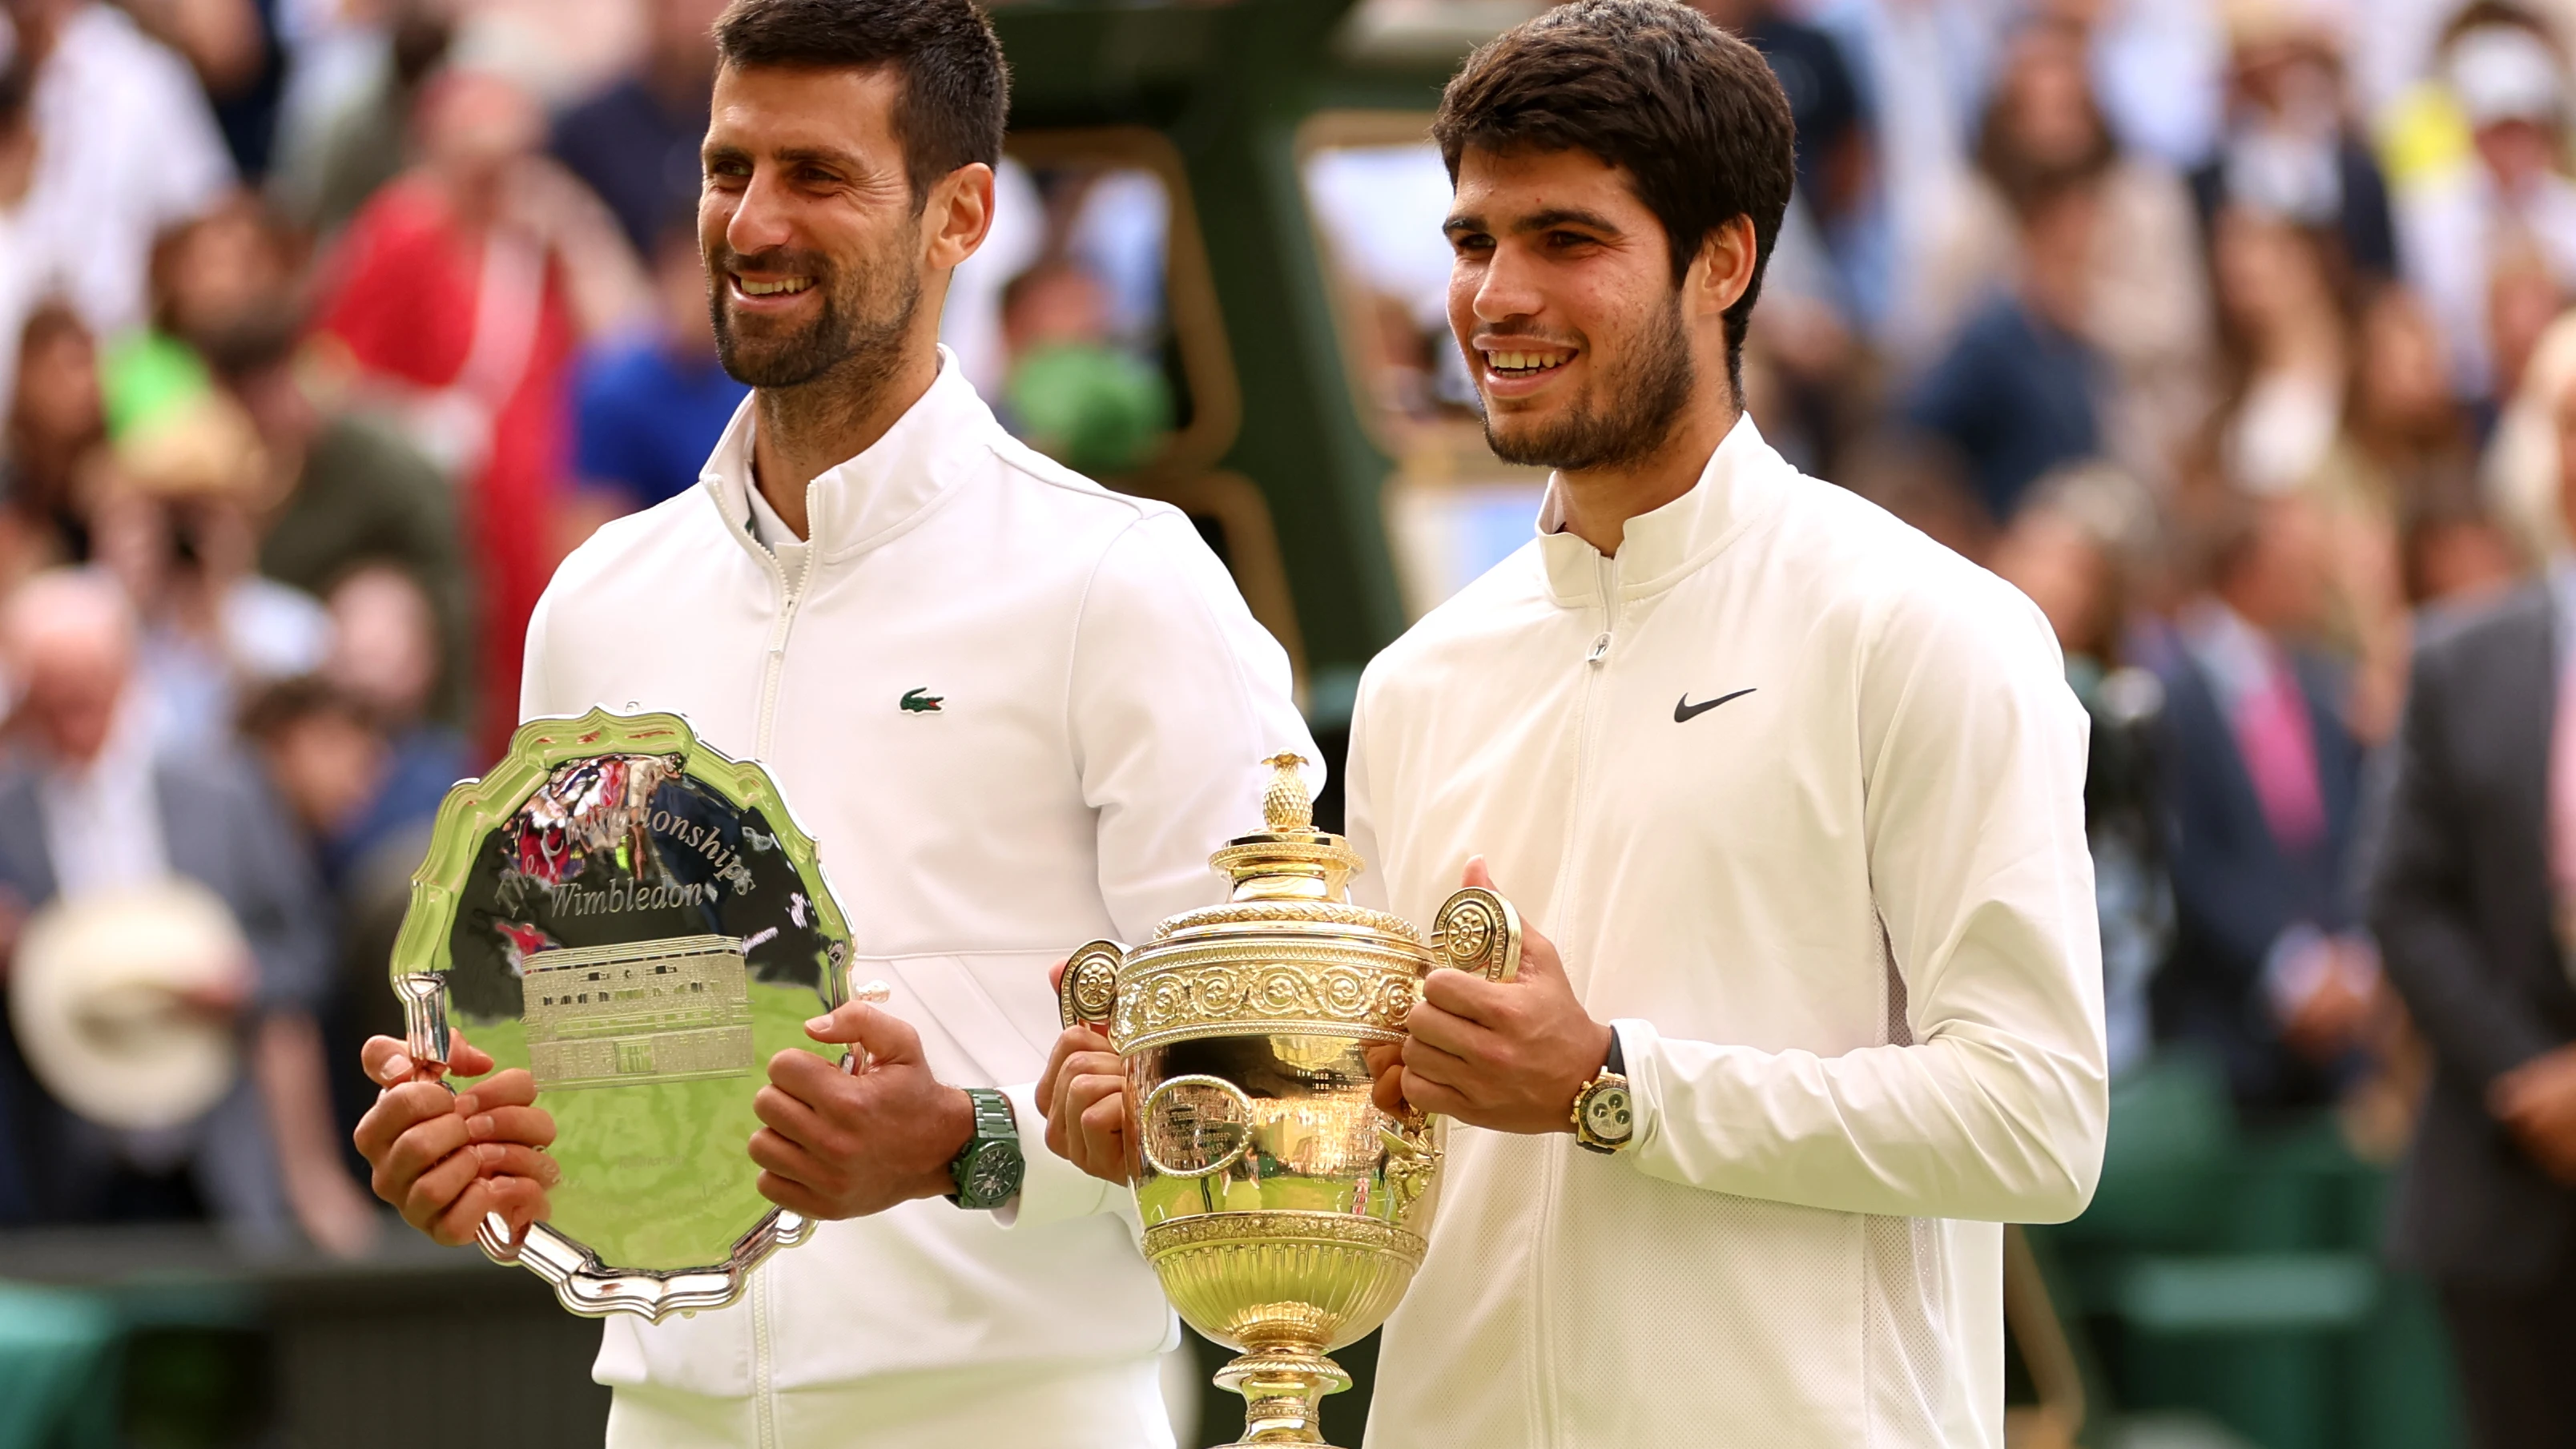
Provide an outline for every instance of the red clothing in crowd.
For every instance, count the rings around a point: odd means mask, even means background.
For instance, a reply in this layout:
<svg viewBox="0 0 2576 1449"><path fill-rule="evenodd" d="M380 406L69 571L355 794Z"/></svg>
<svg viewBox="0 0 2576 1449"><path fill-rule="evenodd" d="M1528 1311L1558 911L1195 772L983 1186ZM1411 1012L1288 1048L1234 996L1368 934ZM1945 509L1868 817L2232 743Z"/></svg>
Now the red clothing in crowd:
<svg viewBox="0 0 2576 1449"><path fill-rule="evenodd" d="M478 703L485 744L497 751L514 723L526 623L554 565L554 509L568 459L567 383L576 330L558 266L535 243L511 231L479 232L459 226L441 190L426 180L411 176L385 186L353 220L332 263L319 325L347 345L359 367L395 388L415 422L414 436L455 466L464 486L461 512L467 550L478 572Z"/></svg>

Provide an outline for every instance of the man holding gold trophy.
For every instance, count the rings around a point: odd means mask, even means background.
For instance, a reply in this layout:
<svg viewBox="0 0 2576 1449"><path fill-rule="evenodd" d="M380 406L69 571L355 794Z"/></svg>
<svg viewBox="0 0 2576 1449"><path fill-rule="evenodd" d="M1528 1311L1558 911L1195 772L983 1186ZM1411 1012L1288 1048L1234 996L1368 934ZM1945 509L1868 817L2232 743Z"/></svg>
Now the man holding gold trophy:
<svg viewBox="0 0 2576 1449"><path fill-rule="evenodd" d="M776 1259L738 1253L739 1289L610 1318L595 1375L616 1390L607 1441L619 1449L1007 1444L1035 1449L1112 1449L1171 1443L1156 1370L1172 1321L1108 1190L1036 1145L1041 1115L1029 1087L1058 1028L1046 968L1086 935L1141 935L1163 916L1217 899L1205 852L1256 811L1270 755L1314 752L1292 703L1287 663L1184 516L1076 477L1007 436L935 339L951 272L985 237L1006 110L1003 58L969 0L738 0L723 14L699 221L725 367L755 389L690 493L604 528L560 569L531 623L521 715L533 721L495 774L547 780L483 877L455 870L487 903L680 918L702 901L782 901L774 928L605 945L507 920L476 942L476 966L521 1015L473 1043L447 1040L443 1006L406 1042L370 1041L366 1065L386 1090L357 1133L381 1195L439 1241L515 1245L561 1215L574 1184L559 1132L630 1077L676 1102L720 1076L757 1091L758 1130L717 1149L812 1236ZM805 1025L814 1042L856 1047L849 1070L807 1049L748 1066L764 954L829 925L831 974L887 981L889 1009L852 1002ZM746 798L792 805L814 838L701 787L676 744L527 774L526 748L587 730L709 745ZM572 1263L549 1277L580 1312L618 1306L580 1293L669 1288L649 1273L588 1278ZM603 872L648 855L698 872L580 889L566 861ZM673 1029L608 1039L593 1031L611 1008L637 1018L670 995ZM800 847L831 869L838 909L771 863ZM544 1031L550 1056L494 1073L504 1042ZM446 862L493 857L471 839L424 865L414 912ZM426 932L415 970L435 987L446 934ZM442 833L472 801L468 784L441 814ZM439 1068L478 1080L450 1097Z"/></svg>
<svg viewBox="0 0 2576 1449"><path fill-rule="evenodd" d="M2107 1111L2098 937L2081 808L2087 731L2044 618L2015 591L1851 494L1800 474L1767 445L1741 407L1739 349L1794 174L1789 106L1759 54L1675 0L1575 0L1486 45L1448 86L1433 130L1455 181L1449 312L1499 456L1555 469L1534 541L1422 620L1367 670L1352 731L1348 842L1300 834L1294 809L1245 842L1233 919L1198 911L1135 952L1085 951L1066 972L1067 1029L1040 1083L1050 1142L1099 1177L1135 1182L1148 1213L1182 1202L1157 1261L1177 1297L1196 1285L1183 1242L1250 1221L1315 1153L1281 1149L1245 1172L1241 1139L1296 1126L1261 1087L1326 1027L1272 1024L1268 1059L1203 1050L1195 1067L1161 1043L1209 1024L1209 969L1176 959L1193 939L1292 912L1308 933L1375 931L1377 951L1434 961L1402 922L1431 922L1454 887L1501 883L1531 914L1515 970L1427 971L1406 1018L1356 1011L1330 1040L1364 1040L1379 1107L1397 1124L1448 1120L1445 1148L1403 1126L1371 1187L1415 1140L1439 1173L1437 1214L1395 1210L1428 1243L1385 1327L1368 1433L1379 1449L2003 1444L2002 1223L2072 1218L2097 1180ZM1312 1360L1348 1323L1295 1329L1256 1292L1233 1292L1203 1316L1237 1323L1255 1418L1330 1382ZM1352 906L1284 880L1306 858L1353 882ZM1271 1270L1328 1310L1329 1274ZM1203 1171L1225 1182L1192 1203L1167 1187ZM1282 1236L1319 1263L1323 1232ZM1278 945L1267 960L1323 959L1314 948ZM1376 1227L1381 1256L1416 1250Z"/></svg>

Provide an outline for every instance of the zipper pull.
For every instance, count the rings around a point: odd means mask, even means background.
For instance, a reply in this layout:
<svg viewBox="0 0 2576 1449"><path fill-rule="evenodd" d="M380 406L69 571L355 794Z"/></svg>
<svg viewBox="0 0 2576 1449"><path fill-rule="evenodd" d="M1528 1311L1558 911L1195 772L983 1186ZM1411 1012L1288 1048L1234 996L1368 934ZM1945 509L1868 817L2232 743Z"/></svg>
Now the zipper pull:
<svg viewBox="0 0 2576 1449"><path fill-rule="evenodd" d="M1605 631L1597 637L1585 659L1586 664L1597 667L1603 664L1611 646L1612 633Z"/></svg>

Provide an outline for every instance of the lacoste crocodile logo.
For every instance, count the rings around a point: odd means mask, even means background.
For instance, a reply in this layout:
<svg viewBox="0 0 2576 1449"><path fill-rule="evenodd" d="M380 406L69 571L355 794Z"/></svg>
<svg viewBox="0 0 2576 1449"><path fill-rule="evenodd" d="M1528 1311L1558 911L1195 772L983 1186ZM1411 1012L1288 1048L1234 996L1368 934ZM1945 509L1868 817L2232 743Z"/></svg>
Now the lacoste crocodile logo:
<svg viewBox="0 0 2576 1449"><path fill-rule="evenodd" d="M916 688L906 692L899 700L899 708L905 712L918 713L941 712L944 697L929 694L926 688Z"/></svg>

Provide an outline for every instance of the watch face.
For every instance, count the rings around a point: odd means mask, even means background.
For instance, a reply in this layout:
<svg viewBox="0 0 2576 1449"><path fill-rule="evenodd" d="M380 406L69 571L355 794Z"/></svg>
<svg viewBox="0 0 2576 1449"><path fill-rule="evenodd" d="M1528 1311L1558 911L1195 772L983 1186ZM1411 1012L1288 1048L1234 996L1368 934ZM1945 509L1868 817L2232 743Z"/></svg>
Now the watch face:
<svg viewBox="0 0 2576 1449"><path fill-rule="evenodd" d="M1024 1165L1017 1149L1008 1143L993 1142L978 1148L971 1159L964 1175L965 1196L979 1206L999 1206L1019 1190Z"/></svg>
<svg viewBox="0 0 2576 1449"><path fill-rule="evenodd" d="M1591 1092L1584 1100L1582 1114L1585 1127L1595 1137L1606 1142L1623 1142L1632 1133L1632 1112L1628 1088L1611 1084Z"/></svg>

